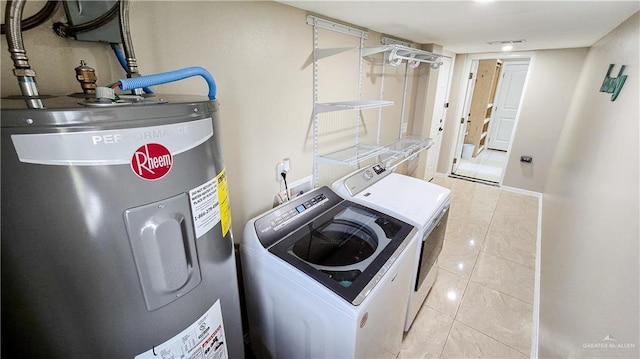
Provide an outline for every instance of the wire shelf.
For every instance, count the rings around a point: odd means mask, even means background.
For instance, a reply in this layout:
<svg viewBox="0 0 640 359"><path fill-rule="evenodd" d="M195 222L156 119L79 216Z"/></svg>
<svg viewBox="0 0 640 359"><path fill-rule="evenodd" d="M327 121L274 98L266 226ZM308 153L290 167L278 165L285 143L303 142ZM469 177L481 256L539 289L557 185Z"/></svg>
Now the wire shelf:
<svg viewBox="0 0 640 359"><path fill-rule="evenodd" d="M356 100L354 101L337 102L327 103L318 103L316 106L316 113L321 113L325 112L338 111L353 109L362 109L377 108L394 105L394 101L372 100Z"/></svg>
<svg viewBox="0 0 640 359"><path fill-rule="evenodd" d="M380 154L379 161L384 163L387 168L395 167L404 161L415 157L421 151L431 148L433 145L433 140L430 138L423 138L415 136L406 136L386 146L386 152Z"/></svg>
<svg viewBox="0 0 640 359"><path fill-rule="evenodd" d="M355 165L359 162L372 158L388 150L386 147L361 144L359 144L318 157L320 161L327 164Z"/></svg>
<svg viewBox="0 0 640 359"><path fill-rule="evenodd" d="M376 146L363 144L359 144L324 155L319 157L320 162L325 164L354 165L377 156L379 161L384 163L386 167L392 167L407 159L413 158L418 153L429 148L433 145L433 140L429 138L424 138L413 136L406 136L386 146Z"/></svg>
<svg viewBox="0 0 640 359"><path fill-rule="evenodd" d="M386 147L392 151L399 151L405 153L409 155L416 151L423 149L429 149L433 144L433 140L430 138L423 138L415 136L404 136Z"/></svg>
<svg viewBox="0 0 640 359"><path fill-rule="evenodd" d="M369 56L384 52L390 52L389 59L390 63L394 65L399 65L402 60L407 60L411 66L415 68L421 63L431 63L433 68L437 68L443 63L437 60L443 55L436 54L426 51L398 44L388 44L388 45L369 47L362 49L362 56Z"/></svg>

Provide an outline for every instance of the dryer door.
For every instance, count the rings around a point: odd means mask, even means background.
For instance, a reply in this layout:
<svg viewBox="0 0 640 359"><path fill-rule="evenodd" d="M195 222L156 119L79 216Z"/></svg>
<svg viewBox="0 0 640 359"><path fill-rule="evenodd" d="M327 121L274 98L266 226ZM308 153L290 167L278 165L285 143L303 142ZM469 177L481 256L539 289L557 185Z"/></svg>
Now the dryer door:
<svg viewBox="0 0 640 359"><path fill-rule="evenodd" d="M421 244L420 261L417 270L417 274L418 274L414 290L418 292L422 284L427 277L428 274L436 262L438 257L442 250L449 213L449 206L446 206L441 212L438 218L434 222L435 224L426 232L425 237Z"/></svg>

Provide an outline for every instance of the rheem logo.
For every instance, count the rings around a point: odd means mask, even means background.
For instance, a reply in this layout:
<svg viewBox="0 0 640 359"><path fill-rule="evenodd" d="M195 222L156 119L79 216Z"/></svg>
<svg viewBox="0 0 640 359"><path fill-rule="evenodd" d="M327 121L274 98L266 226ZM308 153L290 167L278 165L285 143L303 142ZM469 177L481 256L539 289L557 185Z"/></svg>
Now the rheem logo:
<svg viewBox="0 0 640 359"><path fill-rule="evenodd" d="M173 161L172 155L167 148L160 144L154 143L149 143L137 149L134 153L131 162L132 170L140 177L146 180L156 180L165 176L171 169Z"/></svg>

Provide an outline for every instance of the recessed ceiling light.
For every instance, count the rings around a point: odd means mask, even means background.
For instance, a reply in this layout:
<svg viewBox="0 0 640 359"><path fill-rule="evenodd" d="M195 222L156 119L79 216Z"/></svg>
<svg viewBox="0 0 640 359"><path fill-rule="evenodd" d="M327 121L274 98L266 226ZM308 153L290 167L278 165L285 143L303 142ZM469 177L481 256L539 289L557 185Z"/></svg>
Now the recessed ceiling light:
<svg viewBox="0 0 640 359"><path fill-rule="evenodd" d="M513 46L511 45L506 45L502 47L502 51L511 51L513 48Z"/></svg>

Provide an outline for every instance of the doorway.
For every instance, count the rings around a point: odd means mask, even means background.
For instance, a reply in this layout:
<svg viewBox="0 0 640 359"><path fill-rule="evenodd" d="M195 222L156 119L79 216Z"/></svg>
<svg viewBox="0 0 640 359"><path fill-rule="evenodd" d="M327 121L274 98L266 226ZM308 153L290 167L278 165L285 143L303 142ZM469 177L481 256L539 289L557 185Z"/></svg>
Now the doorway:
<svg viewBox="0 0 640 359"><path fill-rule="evenodd" d="M457 148L452 167L452 175L496 185L501 184L508 159L514 132L516 127L518 111L521 101L529 66L529 58L515 60L508 58L496 58L474 59L470 66L470 74L467 86L462 119L458 136Z"/></svg>

